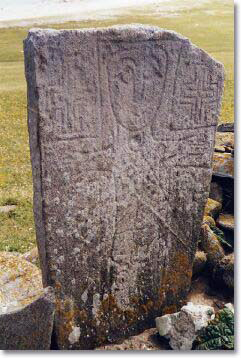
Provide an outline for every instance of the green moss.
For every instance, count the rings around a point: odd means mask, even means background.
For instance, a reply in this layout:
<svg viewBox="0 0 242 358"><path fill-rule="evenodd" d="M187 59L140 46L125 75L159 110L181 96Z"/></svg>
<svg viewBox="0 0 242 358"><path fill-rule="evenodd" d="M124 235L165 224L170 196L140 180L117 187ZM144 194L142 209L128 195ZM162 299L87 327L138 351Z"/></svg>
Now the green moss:
<svg viewBox="0 0 242 358"><path fill-rule="evenodd" d="M192 349L199 350L234 350L234 315L232 311L228 308L224 308L217 313L214 320L210 321L207 327L203 328L194 343L194 348Z"/></svg>

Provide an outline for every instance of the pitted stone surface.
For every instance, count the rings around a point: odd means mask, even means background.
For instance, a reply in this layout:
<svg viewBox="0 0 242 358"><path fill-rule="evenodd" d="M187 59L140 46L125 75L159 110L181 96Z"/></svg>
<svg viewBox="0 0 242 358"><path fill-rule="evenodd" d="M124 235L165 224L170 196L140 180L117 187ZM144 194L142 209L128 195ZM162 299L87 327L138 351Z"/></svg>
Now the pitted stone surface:
<svg viewBox="0 0 242 358"><path fill-rule="evenodd" d="M57 299L56 328L59 347L76 349L91 347L143 329L160 312L162 307L180 305L189 288L196 243L209 190L214 139L220 107L223 84L223 66L178 34L157 28L136 25L103 29L69 30L31 30L25 42L25 59L28 88L28 117L34 186L34 206L39 250L44 282L54 286Z"/></svg>

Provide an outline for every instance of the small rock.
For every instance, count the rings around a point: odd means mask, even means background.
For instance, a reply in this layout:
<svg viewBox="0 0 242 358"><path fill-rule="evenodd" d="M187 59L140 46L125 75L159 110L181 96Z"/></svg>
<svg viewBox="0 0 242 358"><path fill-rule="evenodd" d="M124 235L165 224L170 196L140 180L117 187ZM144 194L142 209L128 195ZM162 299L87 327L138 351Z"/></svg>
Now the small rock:
<svg viewBox="0 0 242 358"><path fill-rule="evenodd" d="M204 216L210 216L214 217L218 216L218 215L222 208L222 204L221 203L210 198L208 198L205 208L204 212Z"/></svg>
<svg viewBox="0 0 242 358"><path fill-rule="evenodd" d="M25 260L21 256L17 256L7 252L1 252L0 255L0 349L5 350L32 350L49 349L50 347L54 315L54 295L51 288L43 289L40 269Z"/></svg>
<svg viewBox="0 0 242 358"><path fill-rule="evenodd" d="M4 206L0 206L0 213L8 213L15 210L17 206L15 205L6 205Z"/></svg>
<svg viewBox="0 0 242 358"><path fill-rule="evenodd" d="M225 256L224 251L217 237L211 229L208 224L203 224L201 228L201 230L200 243L203 250L207 255L207 260L209 264L213 267L217 265L220 260Z"/></svg>
<svg viewBox="0 0 242 358"><path fill-rule="evenodd" d="M210 187L210 189L209 198L214 200L222 204L223 202L223 190L221 185L216 182L211 182Z"/></svg>
<svg viewBox="0 0 242 358"><path fill-rule="evenodd" d="M29 304L37 298L43 293L42 279L40 270L35 266L25 260L20 256L7 252L0 252L0 313L7 313L17 309L23 308L25 305Z"/></svg>
<svg viewBox="0 0 242 358"><path fill-rule="evenodd" d="M180 312L172 314L168 314L161 317L156 317L156 326L158 330L160 335L170 340L169 343L173 350L191 350L193 342L197 336L197 332L202 328L207 326L209 320L211 320L214 315L214 310L211 306L201 305L194 305L191 301L187 305L182 307Z"/></svg>
<svg viewBox="0 0 242 358"><path fill-rule="evenodd" d="M203 224L206 224L210 226L208 227L212 227L216 226L216 223L214 219L210 216L204 216L203 219Z"/></svg>
<svg viewBox="0 0 242 358"><path fill-rule="evenodd" d="M222 123L224 124L220 124L217 128L217 132L234 132L234 123Z"/></svg>
<svg viewBox="0 0 242 358"><path fill-rule="evenodd" d="M53 329L54 313L55 306L54 301L54 295L51 287L43 289L43 293L36 299L26 306L6 314L0 314L0 350L50 350L51 338Z"/></svg>
<svg viewBox="0 0 242 358"><path fill-rule="evenodd" d="M219 217L216 222L217 224L221 229L232 230L234 231L234 216L230 214L220 214Z"/></svg>
<svg viewBox="0 0 242 358"><path fill-rule="evenodd" d="M219 146L225 147L229 147L234 148L234 133L230 132L225 133L217 132L216 135L215 146L221 147Z"/></svg>
<svg viewBox="0 0 242 358"><path fill-rule="evenodd" d="M225 147L221 146L215 146L214 149L215 152L219 152L224 153L225 151Z"/></svg>
<svg viewBox="0 0 242 358"><path fill-rule="evenodd" d="M219 262L217 264L214 269L213 274L213 279L215 283L219 286L226 287L233 290L234 288L234 253L227 255Z"/></svg>
<svg viewBox="0 0 242 358"><path fill-rule="evenodd" d="M229 309L234 313L234 305L232 303L228 303L224 305L226 306L225 307Z"/></svg>
<svg viewBox="0 0 242 358"><path fill-rule="evenodd" d="M232 178L234 178L234 158L232 154L233 153L219 153L215 152L213 156L213 175L218 176Z"/></svg>
<svg viewBox="0 0 242 358"><path fill-rule="evenodd" d="M196 275L200 273L205 269L207 261L207 256L205 252L201 251L197 251L195 255L195 258L193 264L193 275Z"/></svg>
<svg viewBox="0 0 242 358"><path fill-rule="evenodd" d="M39 256L37 247L34 247L33 249L23 254L22 256L26 261L31 262L31 263L36 265L37 263L38 265L39 260Z"/></svg>

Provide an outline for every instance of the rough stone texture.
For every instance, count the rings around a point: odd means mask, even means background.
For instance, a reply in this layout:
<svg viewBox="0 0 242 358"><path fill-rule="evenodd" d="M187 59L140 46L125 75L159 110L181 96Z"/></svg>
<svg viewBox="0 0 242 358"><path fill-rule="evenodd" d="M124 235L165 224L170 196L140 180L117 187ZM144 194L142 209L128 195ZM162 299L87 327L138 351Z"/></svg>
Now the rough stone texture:
<svg viewBox="0 0 242 358"><path fill-rule="evenodd" d="M217 132L216 135L215 145L220 146L234 148L234 133L228 132L229 133L225 133Z"/></svg>
<svg viewBox="0 0 242 358"><path fill-rule="evenodd" d="M213 273L213 279L216 283L219 286L226 287L232 290L234 289L234 252L230 254L225 256L224 257L215 267Z"/></svg>
<svg viewBox="0 0 242 358"><path fill-rule="evenodd" d="M220 124L217 128L217 131L220 132L234 132L234 123L222 123L224 124Z"/></svg>
<svg viewBox="0 0 242 358"><path fill-rule="evenodd" d="M231 230L234 231L234 227L235 225L234 220L234 216L230 214L220 214L216 222L219 227L223 230L223 229L227 230Z"/></svg>
<svg viewBox="0 0 242 358"><path fill-rule="evenodd" d="M201 233L200 240L201 238L200 244L202 249L207 255L207 261L211 267L215 267L224 256L224 250L217 237L211 229L208 224L203 224L201 228Z"/></svg>
<svg viewBox="0 0 242 358"><path fill-rule="evenodd" d="M197 251L195 255L194 261L193 264L193 275L197 275L199 274L205 269L207 261L207 256L205 252L201 251Z"/></svg>
<svg viewBox="0 0 242 358"><path fill-rule="evenodd" d="M151 321L163 307L181 305L190 285L192 266L205 203L208 196L215 134L220 107L224 73L223 66L178 34L157 28L136 25L104 29L74 30L31 30L25 42L25 59L28 88L28 117L34 186L34 207L39 251L45 286L49 284L55 287L57 302L56 326L59 348L88 348L149 327Z"/></svg>
<svg viewBox="0 0 242 358"><path fill-rule="evenodd" d="M7 313L17 309L22 308L36 299L43 293L43 288L42 284L41 271L35 266L23 259L21 256L7 252L0 252L0 313Z"/></svg>
<svg viewBox="0 0 242 358"><path fill-rule="evenodd" d="M210 198L208 198L208 199L205 206L204 215L205 216L217 217L219 214L222 208L222 204L219 202Z"/></svg>
<svg viewBox="0 0 242 358"><path fill-rule="evenodd" d="M212 182L210 186L210 189L209 198L214 200L222 204L223 204L223 190L222 186L218 183L214 182Z"/></svg>
<svg viewBox="0 0 242 358"><path fill-rule="evenodd" d="M232 153L223 153L215 152L213 156L213 175L218 176L232 178L234 178L234 158Z"/></svg>
<svg viewBox="0 0 242 358"><path fill-rule="evenodd" d="M43 289L40 270L35 266L18 256L5 252L1 252L0 255L0 350L42 350L50 348L54 317L54 298L53 289L50 287Z"/></svg>
<svg viewBox="0 0 242 358"><path fill-rule="evenodd" d="M216 226L216 223L214 219L212 219L214 218L208 215L207 215L203 217L203 221L202 224L206 224L209 225L210 229L211 228Z"/></svg>
<svg viewBox="0 0 242 358"><path fill-rule="evenodd" d="M212 319L214 315L214 311L213 307L204 305L196 305L189 301L188 304L182 307L181 311L173 314L168 314L161 317L156 317L156 325L160 335L165 337L169 339L169 344L173 350L191 350L194 339L195 340L198 331L207 326L208 322Z"/></svg>

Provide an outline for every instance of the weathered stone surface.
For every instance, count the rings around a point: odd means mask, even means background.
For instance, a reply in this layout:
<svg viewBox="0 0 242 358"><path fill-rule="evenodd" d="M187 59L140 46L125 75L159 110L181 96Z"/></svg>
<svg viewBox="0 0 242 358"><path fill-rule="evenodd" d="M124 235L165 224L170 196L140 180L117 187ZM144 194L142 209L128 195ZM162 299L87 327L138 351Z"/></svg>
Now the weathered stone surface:
<svg viewBox="0 0 242 358"><path fill-rule="evenodd" d="M216 223L214 219L212 219L214 218L208 215L207 215L203 217L203 220L202 224L206 224L210 226L208 227L215 227L216 225Z"/></svg>
<svg viewBox="0 0 242 358"><path fill-rule="evenodd" d="M209 198L214 200L222 204L223 204L223 190L222 186L218 183L216 182L212 182L210 186L210 189Z"/></svg>
<svg viewBox="0 0 242 358"><path fill-rule="evenodd" d="M234 252L230 254L225 256L224 257L215 267L213 271L213 278L217 285L224 287L226 287L232 290L234 289Z"/></svg>
<svg viewBox="0 0 242 358"><path fill-rule="evenodd" d="M210 198L208 198L208 199L205 206L204 214L205 218L206 216L217 217L219 214L222 208L222 204L219 202Z"/></svg>
<svg viewBox="0 0 242 358"><path fill-rule="evenodd" d="M217 131L220 132L234 132L234 123L222 123L224 124L220 124L217 128Z"/></svg>
<svg viewBox="0 0 242 358"><path fill-rule="evenodd" d="M221 153L215 152L213 156L213 175L218 176L232 178L234 178L234 158L232 153Z"/></svg>
<svg viewBox="0 0 242 358"><path fill-rule="evenodd" d="M43 289L40 270L35 266L20 257L7 252L1 252L0 255L0 350L24 350L49 349L50 347L53 324L54 316L54 296L52 287Z"/></svg>
<svg viewBox="0 0 242 358"><path fill-rule="evenodd" d="M230 214L220 214L216 222L217 222L217 224L221 229L230 230L234 231L234 224L235 226L234 220L234 216Z"/></svg>
<svg viewBox="0 0 242 358"><path fill-rule="evenodd" d="M194 261L193 264L193 275L195 275L199 274L205 269L207 261L207 256L205 252L201 251L197 251L195 255Z"/></svg>
<svg viewBox="0 0 242 358"><path fill-rule="evenodd" d="M38 29L30 31L25 44L26 77L28 84L28 117L34 186L34 206L39 252L45 285L49 284L55 287L57 302L56 323L59 348L88 348L117 338L144 329L163 307L181 304L189 288L196 245L211 178L212 153L223 85L223 66L178 34L157 28L136 25L103 29L60 31Z"/></svg>
<svg viewBox="0 0 242 358"><path fill-rule="evenodd" d="M42 280L41 275L41 271L35 266L23 259L21 256L7 252L0 252L0 313L7 313L13 310L21 308L30 303L40 296L43 292Z"/></svg>
<svg viewBox="0 0 242 358"><path fill-rule="evenodd" d="M160 335L165 337L169 339L169 344L173 350L191 350L194 339L195 340L198 331L207 326L208 322L214 317L214 311L213 307L204 305L196 305L189 301L187 305L182 307L181 311L173 314L168 314L161 317L156 317L156 325Z"/></svg>
<svg viewBox="0 0 242 358"><path fill-rule="evenodd" d="M200 243L203 250L207 255L207 260L211 267L215 267L224 256L224 250L217 237L212 230L207 224L203 224L201 228L201 235L200 239L201 239Z"/></svg>
<svg viewBox="0 0 242 358"><path fill-rule="evenodd" d="M217 132L216 135L215 145L217 146L228 147L234 148L234 133L229 132L227 133L223 133Z"/></svg>

